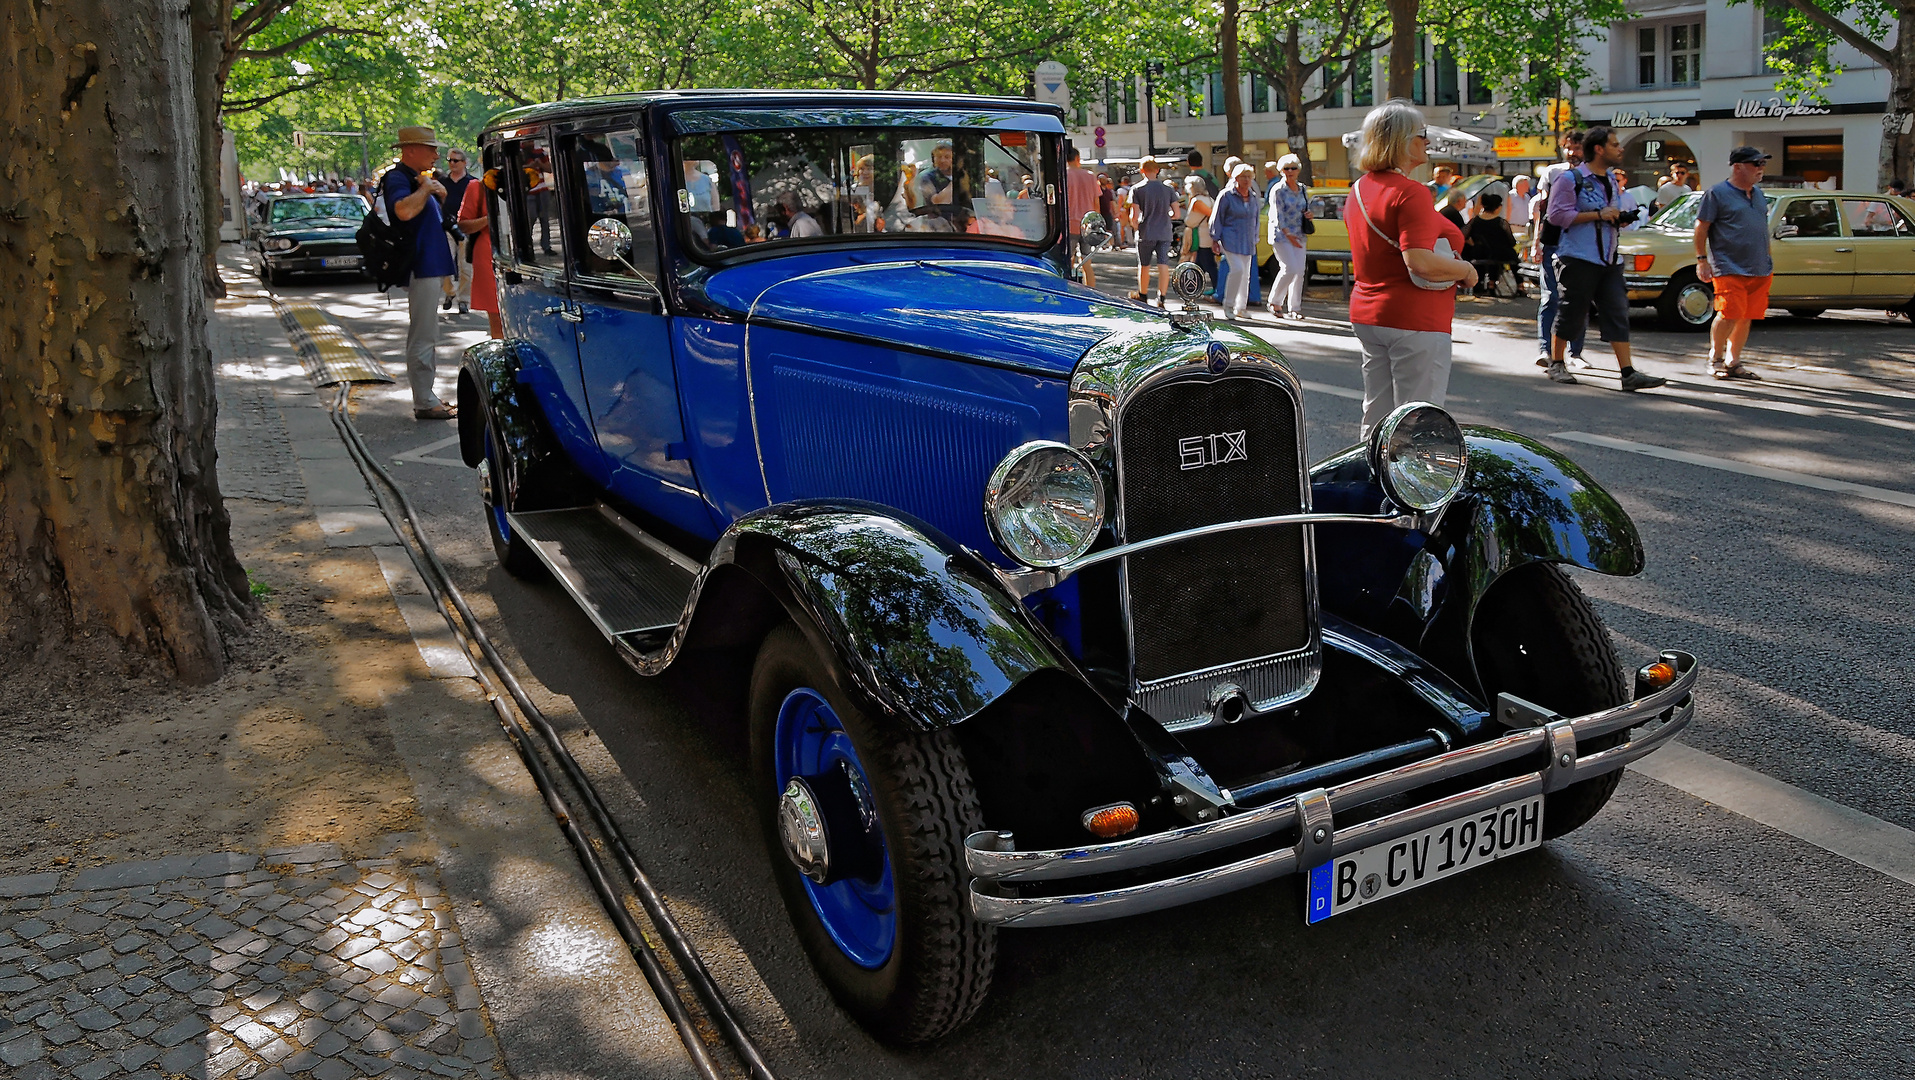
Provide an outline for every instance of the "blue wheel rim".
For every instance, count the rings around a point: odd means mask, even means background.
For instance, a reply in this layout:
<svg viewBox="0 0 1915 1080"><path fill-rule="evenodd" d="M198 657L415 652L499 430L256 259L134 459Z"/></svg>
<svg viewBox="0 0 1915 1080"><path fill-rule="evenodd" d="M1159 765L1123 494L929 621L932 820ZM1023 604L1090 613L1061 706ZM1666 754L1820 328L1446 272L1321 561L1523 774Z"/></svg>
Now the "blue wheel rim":
<svg viewBox="0 0 1915 1080"><path fill-rule="evenodd" d="M846 957L867 970L881 967L896 949L897 913L892 869L887 845L876 881L853 878L822 885L800 875L800 880L825 931ZM848 734L828 702L815 690L802 687L791 691L780 708L774 741L775 798L795 775L818 775L844 761L869 790L869 780Z"/></svg>

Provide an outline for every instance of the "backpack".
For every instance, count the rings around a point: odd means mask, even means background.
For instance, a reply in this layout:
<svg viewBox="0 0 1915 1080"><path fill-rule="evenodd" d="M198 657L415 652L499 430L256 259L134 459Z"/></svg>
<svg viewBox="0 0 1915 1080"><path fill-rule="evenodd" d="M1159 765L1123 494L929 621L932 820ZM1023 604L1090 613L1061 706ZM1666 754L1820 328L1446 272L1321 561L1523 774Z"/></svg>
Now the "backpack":
<svg viewBox="0 0 1915 1080"><path fill-rule="evenodd" d="M406 228L404 223L389 221L382 212L385 196L382 192L376 196L373 209L367 213L356 235L356 240L363 259L363 266L376 282L382 295L393 287L405 287L409 284L416 255L416 230Z"/></svg>

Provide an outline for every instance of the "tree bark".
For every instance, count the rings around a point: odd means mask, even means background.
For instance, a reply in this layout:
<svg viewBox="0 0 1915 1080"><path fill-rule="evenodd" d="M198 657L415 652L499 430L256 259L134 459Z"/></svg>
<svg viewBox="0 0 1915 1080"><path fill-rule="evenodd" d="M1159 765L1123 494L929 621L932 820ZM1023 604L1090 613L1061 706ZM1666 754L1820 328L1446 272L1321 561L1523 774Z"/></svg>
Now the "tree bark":
<svg viewBox="0 0 1915 1080"><path fill-rule="evenodd" d="M1391 31L1388 71L1387 97L1413 100L1418 43L1417 26L1421 0L1387 0Z"/></svg>
<svg viewBox="0 0 1915 1080"><path fill-rule="evenodd" d="M192 88L196 104L202 174L201 241L201 280L206 297L226 297L226 289L217 267L217 253L224 210L221 107L231 63L229 40L231 23L231 0L190 0L190 18L193 40Z"/></svg>
<svg viewBox="0 0 1915 1080"><path fill-rule="evenodd" d="M201 271L205 182L215 175L203 167L194 26L178 0L19 0L0 21L0 46L11 62L0 70L0 120L11 134L0 155L0 410L7 422L0 448L0 656L13 663L115 639L129 653L156 658L184 682L212 682L225 670L224 634L236 633L257 610L232 547L215 471L215 399Z"/></svg>
<svg viewBox="0 0 1915 1080"><path fill-rule="evenodd" d="M1915 170L1915 131L1904 130L1904 125L1915 129L1915 6L1903 6L1899 12L1897 38L1888 67L1890 84L1875 190L1885 190L1891 181L1899 179L1906 182Z"/></svg>
<svg viewBox="0 0 1915 1080"><path fill-rule="evenodd" d="M1239 48L1239 34L1240 24L1238 0L1223 0L1220 25L1219 43L1224 89L1227 152L1229 156L1243 157L1243 102L1240 84L1241 72ZM1228 184L1228 177L1219 177L1219 182Z"/></svg>

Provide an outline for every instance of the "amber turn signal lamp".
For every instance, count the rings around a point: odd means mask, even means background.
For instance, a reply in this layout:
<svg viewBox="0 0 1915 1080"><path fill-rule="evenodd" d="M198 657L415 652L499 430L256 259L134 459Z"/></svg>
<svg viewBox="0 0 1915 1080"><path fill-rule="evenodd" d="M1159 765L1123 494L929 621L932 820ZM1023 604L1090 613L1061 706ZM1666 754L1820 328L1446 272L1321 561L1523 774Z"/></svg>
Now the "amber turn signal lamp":
<svg viewBox="0 0 1915 1080"><path fill-rule="evenodd" d="M1638 685L1649 691L1660 690L1670 685L1676 678L1678 673L1674 665L1664 661L1657 661L1642 667L1637 674Z"/></svg>
<svg viewBox="0 0 1915 1080"><path fill-rule="evenodd" d="M1633 256L1634 272L1639 273L1644 273L1649 271L1655 260L1655 254L1637 254Z"/></svg>
<svg viewBox="0 0 1915 1080"><path fill-rule="evenodd" d="M1099 838L1112 839L1134 832L1139 823L1139 813L1130 802L1120 802L1083 811L1081 821L1086 830Z"/></svg>

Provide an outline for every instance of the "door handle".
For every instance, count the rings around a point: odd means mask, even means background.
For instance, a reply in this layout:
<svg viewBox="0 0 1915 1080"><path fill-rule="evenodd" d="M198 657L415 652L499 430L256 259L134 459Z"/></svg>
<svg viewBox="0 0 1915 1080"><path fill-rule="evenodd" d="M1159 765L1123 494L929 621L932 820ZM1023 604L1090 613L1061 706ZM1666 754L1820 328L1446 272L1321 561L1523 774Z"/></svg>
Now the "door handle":
<svg viewBox="0 0 1915 1080"><path fill-rule="evenodd" d="M548 317L555 314L565 320L577 323L584 321L584 314L582 308L574 309L563 304L544 308L540 314Z"/></svg>
<svg viewBox="0 0 1915 1080"><path fill-rule="evenodd" d="M1835 253L1852 253L1855 249L1847 247L1840 247L1832 249Z"/></svg>

